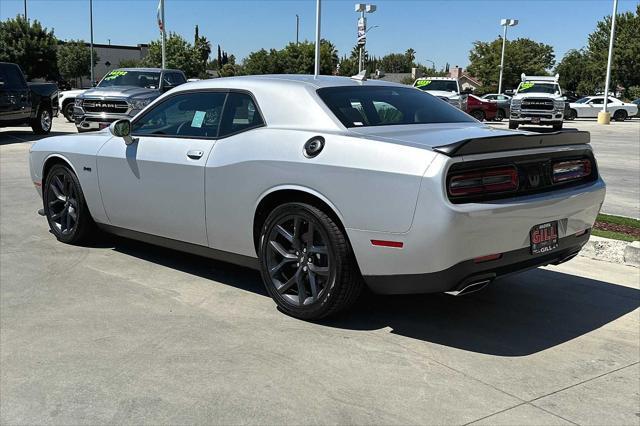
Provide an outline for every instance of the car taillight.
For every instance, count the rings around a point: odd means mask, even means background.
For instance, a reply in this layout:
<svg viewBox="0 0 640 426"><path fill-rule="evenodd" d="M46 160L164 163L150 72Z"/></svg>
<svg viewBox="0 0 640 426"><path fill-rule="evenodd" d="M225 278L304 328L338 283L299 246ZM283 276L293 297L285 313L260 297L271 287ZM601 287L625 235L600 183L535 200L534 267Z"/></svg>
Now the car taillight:
<svg viewBox="0 0 640 426"><path fill-rule="evenodd" d="M488 193L492 193L507 192L517 190L518 186L518 173L515 167L506 167L502 168L496 168L477 171L457 173L450 176L449 180L448 189L449 195L455 197L471 195L478 195Z"/></svg>
<svg viewBox="0 0 640 426"><path fill-rule="evenodd" d="M588 159L580 159L582 160L565 161L554 163L552 171L552 178L554 183L559 183L579 179L591 175L592 167L591 161Z"/></svg>

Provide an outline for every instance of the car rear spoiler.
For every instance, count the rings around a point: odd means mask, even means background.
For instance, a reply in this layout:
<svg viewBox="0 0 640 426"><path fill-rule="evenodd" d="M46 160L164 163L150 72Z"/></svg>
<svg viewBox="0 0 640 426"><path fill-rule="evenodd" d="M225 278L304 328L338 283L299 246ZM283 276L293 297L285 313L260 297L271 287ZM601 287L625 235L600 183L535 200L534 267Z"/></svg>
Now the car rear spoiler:
<svg viewBox="0 0 640 426"><path fill-rule="evenodd" d="M590 144L590 133L586 131L570 130L543 134L536 133L492 136L487 137L467 139L450 144L434 147L433 150L451 157L457 156L488 153L517 150L558 146L586 144Z"/></svg>

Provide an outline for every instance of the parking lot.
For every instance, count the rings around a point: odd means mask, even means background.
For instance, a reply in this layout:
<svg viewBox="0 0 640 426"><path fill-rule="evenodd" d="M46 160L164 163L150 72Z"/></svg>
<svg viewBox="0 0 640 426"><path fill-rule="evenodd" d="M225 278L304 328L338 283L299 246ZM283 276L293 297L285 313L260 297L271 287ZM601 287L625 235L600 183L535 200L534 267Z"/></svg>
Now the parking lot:
<svg viewBox="0 0 640 426"><path fill-rule="evenodd" d="M35 213L42 206L28 175L27 154L33 137L27 128L0 132L0 423L7 424L145 423L150 424L222 423L227 424L426 424L637 424L640 419L640 286L638 269L579 257L563 265L538 269L498 281L485 291L459 298L442 295L387 297L366 295L349 315L320 323L309 323L289 318L276 310L256 272L119 238L105 237L89 248L59 244L48 231L46 221ZM579 119L566 127L592 131L592 143L609 190L603 211L637 217L640 181L640 120L603 126ZM73 126L57 118L53 132L75 131Z"/></svg>

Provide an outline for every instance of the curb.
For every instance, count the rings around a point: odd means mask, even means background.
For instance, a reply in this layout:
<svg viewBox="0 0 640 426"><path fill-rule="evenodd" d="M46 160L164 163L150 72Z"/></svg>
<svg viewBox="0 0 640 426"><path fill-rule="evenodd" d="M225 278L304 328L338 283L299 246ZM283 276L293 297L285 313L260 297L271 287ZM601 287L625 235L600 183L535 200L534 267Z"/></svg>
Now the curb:
<svg viewBox="0 0 640 426"><path fill-rule="evenodd" d="M595 236L591 236L589 240L584 246L580 253L580 256L636 267L640 267L640 241L628 242L605 238Z"/></svg>

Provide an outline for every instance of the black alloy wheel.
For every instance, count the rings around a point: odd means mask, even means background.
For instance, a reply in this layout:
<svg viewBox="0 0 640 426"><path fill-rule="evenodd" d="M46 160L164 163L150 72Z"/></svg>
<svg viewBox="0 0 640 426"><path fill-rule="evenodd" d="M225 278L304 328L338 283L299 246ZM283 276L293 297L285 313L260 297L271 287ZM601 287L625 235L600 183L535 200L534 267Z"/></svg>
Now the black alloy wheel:
<svg viewBox="0 0 640 426"><path fill-rule="evenodd" d="M484 121L485 119L485 113L481 110L475 110L471 112L471 116L477 120L480 121Z"/></svg>
<svg viewBox="0 0 640 426"><path fill-rule="evenodd" d="M499 121L498 122L502 121L505 117L505 111L499 108L496 114L495 121Z"/></svg>
<svg viewBox="0 0 640 426"><path fill-rule="evenodd" d="M62 113L68 122L73 122L74 120L73 119L74 103L73 101L69 101L63 106Z"/></svg>
<svg viewBox="0 0 640 426"><path fill-rule="evenodd" d="M88 211L80 185L73 171L63 164L57 164L52 167L47 176L43 189L44 210L51 230L58 240L70 244L76 244L85 240L93 222Z"/></svg>
<svg viewBox="0 0 640 426"><path fill-rule="evenodd" d="M362 285L353 254L343 233L333 220L322 211L312 206L299 203L289 203L278 207L267 218L261 236L260 259L263 279L270 295L282 310L291 315L303 319L319 319L342 310L351 304L359 295Z"/></svg>
<svg viewBox="0 0 640 426"><path fill-rule="evenodd" d="M616 121L624 121L627 119L627 115L628 115L626 111L621 109L619 109L615 111L613 115L613 119Z"/></svg>

